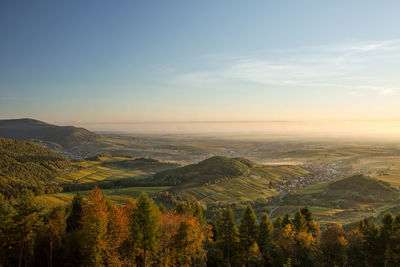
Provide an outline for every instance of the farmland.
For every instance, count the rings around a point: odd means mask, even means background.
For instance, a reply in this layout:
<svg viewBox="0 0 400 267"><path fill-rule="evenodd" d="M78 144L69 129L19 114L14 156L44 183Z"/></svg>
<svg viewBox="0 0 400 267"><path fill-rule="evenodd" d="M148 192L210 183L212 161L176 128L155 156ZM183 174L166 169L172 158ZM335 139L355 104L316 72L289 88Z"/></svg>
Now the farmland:
<svg viewBox="0 0 400 267"><path fill-rule="evenodd" d="M86 183L115 180L126 178L143 179L150 177L158 171L176 167L177 165L173 163L162 162L149 159L136 159L129 157L113 156L102 156L92 160L84 160L76 162L73 166L55 178L55 181L62 184L73 183Z"/></svg>

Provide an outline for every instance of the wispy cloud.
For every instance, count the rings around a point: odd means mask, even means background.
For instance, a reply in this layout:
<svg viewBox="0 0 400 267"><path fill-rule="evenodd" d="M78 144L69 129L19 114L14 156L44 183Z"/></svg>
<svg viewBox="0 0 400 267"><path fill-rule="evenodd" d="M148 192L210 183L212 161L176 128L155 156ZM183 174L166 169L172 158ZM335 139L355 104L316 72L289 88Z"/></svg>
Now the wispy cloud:
<svg viewBox="0 0 400 267"><path fill-rule="evenodd" d="M299 87L303 88L334 89L344 90L350 93L377 93L381 95L392 95L400 93L400 80L395 70L400 68L400 39L375 42L355 42L325 46L307 47L289 51L277 51L260 56L234 58L230 57L220 59L220 64L215 64L215 59L213 68L180 74L175 78L175 82L189 86L194 86L216 88L220 86L228 87L240 83L256 84L264 86L285 86L294 88Z"/></svg>

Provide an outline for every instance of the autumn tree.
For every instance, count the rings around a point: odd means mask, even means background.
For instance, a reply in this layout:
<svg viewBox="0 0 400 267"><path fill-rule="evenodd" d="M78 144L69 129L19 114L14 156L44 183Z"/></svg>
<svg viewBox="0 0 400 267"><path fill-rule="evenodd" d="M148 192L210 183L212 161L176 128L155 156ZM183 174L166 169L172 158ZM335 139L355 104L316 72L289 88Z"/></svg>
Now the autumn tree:
<svg viewBox="0 0 400 267"><path fill-rule="evenodd" d="M322 264L329 267L340 266L344 265L345 261L345 247L347 246L348 242L345 237L345 232L340 226L334 225L330 226L321 233L320 247L323 258Z"/></svg>
<svg viewBox="0 0 400 267"><path fill-rule="evenodd" d="M201 262L205 255L204 246L204 242L207 238L207 234L204 230L204 228L196 218L183 218L180 224L179 228L175 237L175 245L176 249L177 259L178 266L196 266L198 262Z"/></svg>
<svg viewBox="0 0 400 267"><path fill-rule="evenodd" d="M106 266L120 266L127 263L125 259L123 258L124 254L123 247L124 243L128 240L129 236L129 219L128 214L125 208L117 205L113 205L109 210L107 231L106 240Z"/></svg>
<svg viewBox="0 0 400 267"><path fill-rule="evenodd" d="M89 194L89 201L83 206L82 217L80 223L82 228L79 234L80 245L83 258L83 264L91 266L101 266L105 265L106 261L108 218L109 215L108 208L106 201L98 187L95 187Z"/></svg>

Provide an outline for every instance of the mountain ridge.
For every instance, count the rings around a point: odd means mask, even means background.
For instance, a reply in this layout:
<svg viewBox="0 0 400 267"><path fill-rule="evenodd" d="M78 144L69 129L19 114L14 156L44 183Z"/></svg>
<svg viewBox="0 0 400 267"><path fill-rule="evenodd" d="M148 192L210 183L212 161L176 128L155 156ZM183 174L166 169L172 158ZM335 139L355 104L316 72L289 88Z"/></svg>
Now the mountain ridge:
<svg viewBox="0 0 400 267"><path fill-rule="evenodd" d="M96 141L99 137L98 135L84 128L72 126L60 126L29 118L24 118L20 119L6 119L0 120L0 137L19 140L32 141L38 140L57 144L63 147L72 147L84 143Z"/></svg>

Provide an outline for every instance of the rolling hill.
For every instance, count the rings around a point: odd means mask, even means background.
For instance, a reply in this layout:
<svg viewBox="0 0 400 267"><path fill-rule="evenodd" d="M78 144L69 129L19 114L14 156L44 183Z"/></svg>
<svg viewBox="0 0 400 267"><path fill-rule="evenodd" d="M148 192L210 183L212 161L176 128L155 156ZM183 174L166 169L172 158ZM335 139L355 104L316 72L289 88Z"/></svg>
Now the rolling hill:
<svg viewBox="0 0 400 267"><path fill-rule="evenodd" d="M69 167L71 163L67 158L54 152L30 142L12 140L10 139L0 138L0 193L7 197L19 195L24 189L34 190L37 193L43 193L47 192L52 193L60 190L54 180L55 176L65 169Z"/></svg>
<svg viewBox="0 0 400 267"><path fill-rule="evenodd" d="M99 137L99 136L85 129L72 126L58 126L32 119L11 119L9 120L0 120L0 137L21 140L47 142L65 147L72 147L84 143L96 141Z"/></svg>
<svg viewBox="0 0 400 267"><path fill-rule="evenodd" d="M364 175L357 175L342 179L329 184L326 191L323 193L326 198L332 199L336 198L340 198L348 200L352 200L366 202L370 202L391 201L399 198L399 191L393 187L389 183Z"/></svg>
<svg viewBox="0 0 400 267"><path fill-rule="evenodd" d="M243 176L250 174L251 168L254 164L250 161L242 158L231 158L220 156L215 156L198 163L160 172L153 176L155 181L168 183L171 185L181 185L178 187L184 188L202 185L205 183L211 183L223 178L231 178Z"/></svg>

